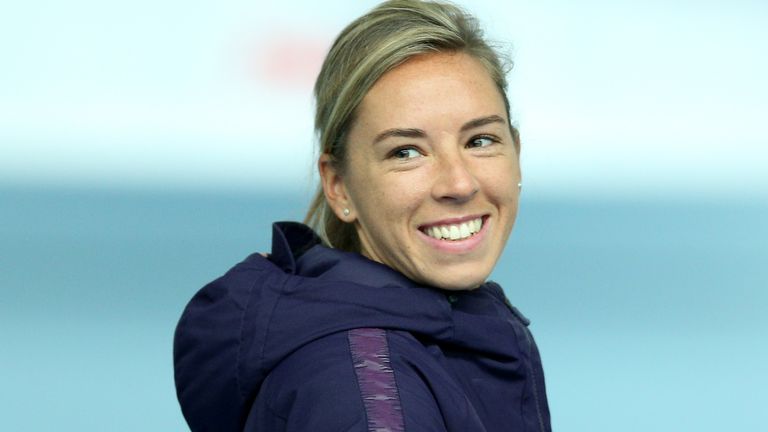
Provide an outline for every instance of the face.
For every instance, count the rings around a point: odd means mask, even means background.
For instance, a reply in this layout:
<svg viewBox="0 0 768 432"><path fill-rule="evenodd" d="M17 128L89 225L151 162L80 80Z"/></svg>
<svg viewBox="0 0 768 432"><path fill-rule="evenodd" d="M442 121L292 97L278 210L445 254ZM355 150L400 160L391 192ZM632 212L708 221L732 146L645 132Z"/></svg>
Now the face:
<svg viewBox="0 0 768 432"><path fill-rule="evenodd" d="M348 134L346 171L335 171L324 156L319 162L325 191L332 208L339 218L354 225L359 236L364 255L399 271L414 281L436 287L455 290L475 288L485 281L500 256L513 226L517 210L520 175L518 148L512 137L503 99L488 73L476 59L463 53L441 53L417 56L382 76L367 94L358 109L355 122Z"/></svg>

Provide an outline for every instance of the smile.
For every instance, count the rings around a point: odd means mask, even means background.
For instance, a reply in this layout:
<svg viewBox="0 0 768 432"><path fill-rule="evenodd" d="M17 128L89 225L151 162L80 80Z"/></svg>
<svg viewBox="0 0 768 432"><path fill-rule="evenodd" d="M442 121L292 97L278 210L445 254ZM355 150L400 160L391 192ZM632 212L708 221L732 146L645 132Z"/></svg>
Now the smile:
<svg viewBox="0 0 768 432"><path fill-rule="evenodd" d="M483 217L477 217L477 218L456 224L435 225L420 229L430 237L440 240L458 241L469 238L481 231L483 224Z"/></svg>

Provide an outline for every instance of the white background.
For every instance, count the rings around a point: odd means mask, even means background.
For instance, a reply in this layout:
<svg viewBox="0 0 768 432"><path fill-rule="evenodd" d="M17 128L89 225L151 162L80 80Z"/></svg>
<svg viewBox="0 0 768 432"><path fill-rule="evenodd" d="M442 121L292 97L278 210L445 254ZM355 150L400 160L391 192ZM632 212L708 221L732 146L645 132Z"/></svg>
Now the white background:
<svg viewBox="0 0 768 432"><path fill-rule="evenodd" d="M278 2L235 1L181 2L75 0L68 2L37 1L7 3L0 17L0 183L237 190L308 189L312 181L313 144L311 87L324 53L341 27L376 4L372 1ZM493 39L504 42L516 65L510 77L513 114L524 138L523 163L526 188L542 194L627 197L690 196L707 199L765 197L768 186L768 142L763 125L768 109L768 62L764 43L768 40L768 2L739 0L730 2L486 1L461 2L481 19Z"/></svg>

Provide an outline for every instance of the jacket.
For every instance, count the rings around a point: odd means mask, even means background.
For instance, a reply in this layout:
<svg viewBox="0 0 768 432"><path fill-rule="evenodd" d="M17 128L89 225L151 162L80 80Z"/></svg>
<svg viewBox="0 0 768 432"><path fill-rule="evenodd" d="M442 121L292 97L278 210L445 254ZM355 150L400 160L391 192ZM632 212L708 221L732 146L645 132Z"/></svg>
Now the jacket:
<svg viewBox="0 0 768 432"><path fill-rule="evenodd" d="M492 281L469 291L447 291L418 285L393 269L357 254L326 248L309 228L297 223L278 223L273 226L273 245L269 259L255 253L200 290L189 302L177 326L174 343L175 378L178 400L191 430L225 432L339 431L476 432L506 431L549 432L551 428L540 355L528 328L529 321L507 301L501 288Z"/></svg>

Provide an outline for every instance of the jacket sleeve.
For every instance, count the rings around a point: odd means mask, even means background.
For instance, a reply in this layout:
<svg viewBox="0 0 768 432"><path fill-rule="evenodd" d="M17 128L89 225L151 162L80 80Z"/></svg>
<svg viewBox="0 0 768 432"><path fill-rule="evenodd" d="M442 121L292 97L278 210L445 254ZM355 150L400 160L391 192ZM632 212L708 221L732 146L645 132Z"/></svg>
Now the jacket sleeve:
<svg viewBox="0 0 768 432"><path fill-rule="evenodd" d="M245 380L243 375L253 375L261 367L257 362L239 363L243 351L257 349L262 344L264 336L259 329L266 329L269 316L249 316L246 312L250 310L270 310L268 303L274 301L273 290L262 288L281 283L273 277L274 273L266 271L272 264L260 257L252 256L220 278L203 287L191 300L184 311L177 326L174 339L174 364L177 395L183 413L192 431L236 432L242 430L250 403L258 390L254 380ZM241 344L245 337L249 341L248 345Z"/></svg>
<svg viewBox="0 0 768 432"><path fill-rule="evenodd" d="M408 351L414 343L413 338L375 329L354 329L329 335L305 345L287 357L268 375L254 404L245 429L246 432L276 431L285 432L367 432L371 430L388 430L394 432L446 432L442 416L429 386L414 363L424 364L419 358L414 358ZM374 330L391 342L387 353L375 352L372 357L364 358L355 353L355 338L364 330ZM373 376L362 378L361 369L371 368L377 371L385 369L394 376L394 381ZM390 403L398 405L395 411L389 410L385 405ZM386 356L390 361L384 366L378 360ZM395 392L385 390L394 382Z"/></svg>
<svg viewBox="0 0 768 432"><path fill-rule="evenodd" d="M346 347L344 331L315 340L301 347L285 358L267 375L251 408L244 432L302 432L306 431L321 432L347 431L352 432L368 432L364 409L355 379L353 366Z"/></svg>

